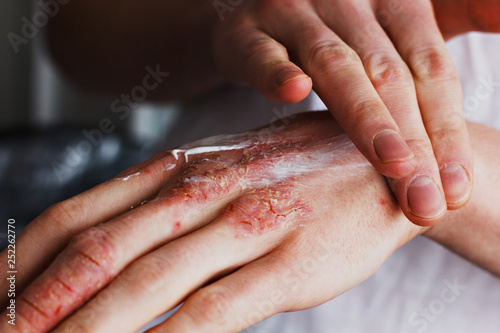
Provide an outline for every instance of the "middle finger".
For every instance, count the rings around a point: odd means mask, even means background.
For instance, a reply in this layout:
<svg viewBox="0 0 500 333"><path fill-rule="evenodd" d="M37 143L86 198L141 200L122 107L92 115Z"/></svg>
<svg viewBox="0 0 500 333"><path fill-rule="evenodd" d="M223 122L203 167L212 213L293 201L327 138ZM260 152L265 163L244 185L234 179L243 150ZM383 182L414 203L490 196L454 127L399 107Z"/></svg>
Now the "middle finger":
<svg viewBox="0 0 500 333"><path fill-rule="evenodd" d="M367 75L397 124L404 138L417 158L418 164L414 171L406 177L395 182L394 190L399 202L407 217L414 222L425 226L436 221L446 212L446 204L439 171L432 146L422 119L412 75L410 71L374 15L371 7L349 2L344 2L333 8L331 2L325 2L322 16L326 23L341 36L359 55L363 63ZM345 17L349 17L349 22L344 22Z"/></svg>

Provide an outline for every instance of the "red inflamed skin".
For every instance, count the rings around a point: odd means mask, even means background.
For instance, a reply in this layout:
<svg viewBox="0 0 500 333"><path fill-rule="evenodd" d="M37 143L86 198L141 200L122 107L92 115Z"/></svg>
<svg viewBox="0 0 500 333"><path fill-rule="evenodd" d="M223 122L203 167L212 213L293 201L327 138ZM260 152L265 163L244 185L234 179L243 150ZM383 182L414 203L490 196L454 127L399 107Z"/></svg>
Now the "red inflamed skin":
<svg viewBox="0 0 500 333"><path fill-rule="evenodd" d="M475 213L474 219L458 215L465 225L450 232L439 228L442 222L433 227L422 227L410 222L411 212L405 199L405 184L390 184L357 149L328 112L314 112L297 115L262 128L240 134L211 137L157 154L149 160L88 191L50 207L26 228L16 241L18 274L16 280L16 326L9 324L6 311L0 317L0 332L135 332L151 320L183 303L171 317L149 332L229 332L240 331L276 313L314 307L343 293L372 275L390 254L418 234L430 233L449 247L455 246L466 255L466 246L476 248L495 233L488 232L476 243L467 230L467 221L491 222L484 214L494 214L480 205L496 195L490 193L473 200L474 206L455 214ZM472 259L496 272L494 256L495 248L491 249ZM492 168L500 162L482 163L482 156L490 156L496 146L480 142L479 168ZM497 182L486 170L479 179L480 189ZM498 136L483 128L471 127L474 131L498 140ZM0 271L6 272L7 252L0 253ZM0 279L0 290L8 290L10 283L7 279ZM8 305L7 292L0 294L0 303ZM476 230L492 230L478 225ZM492 239L488 244L499 244ZM429 224L436 221L420 221Z"/></svg>

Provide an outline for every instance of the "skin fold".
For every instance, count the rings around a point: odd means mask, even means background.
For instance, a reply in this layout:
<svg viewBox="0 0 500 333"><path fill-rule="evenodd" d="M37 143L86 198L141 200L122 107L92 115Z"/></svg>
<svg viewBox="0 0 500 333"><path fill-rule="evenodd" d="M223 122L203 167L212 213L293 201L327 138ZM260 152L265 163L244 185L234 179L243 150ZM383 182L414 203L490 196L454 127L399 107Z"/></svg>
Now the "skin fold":
<svg viewBox="0 0 500 333"><path fill-rule="evenodd" d="M500 276L500 265L497 254L500 248L500 208L495 203L500 187L500 158L496 152L500 132L477 124L469 124L477 164L476 185L469 205L463 209L448 213L442 222L433 227L422 228L411 223L400 209L385 180L360 153L327 111L296 115L285 127L270 126L237 135L214 137L158 154L150 160L129 169L107 182L50 208L28 226L15 243L19 259L17 289L21 294L16 298L17 326L8 325L5 312L0 322L0 332L134 332L152 319L184 301L179 310L170 318L150 332L233 332L241 330L279 312L302 310L321 304L352 288L372 275L391 253L417 235L424 234ZM6 251L0 254L0 271L6 272ZM8 290L6 279L0 279L1 290ZM7 302L2 291L2 306Z"/></svg>

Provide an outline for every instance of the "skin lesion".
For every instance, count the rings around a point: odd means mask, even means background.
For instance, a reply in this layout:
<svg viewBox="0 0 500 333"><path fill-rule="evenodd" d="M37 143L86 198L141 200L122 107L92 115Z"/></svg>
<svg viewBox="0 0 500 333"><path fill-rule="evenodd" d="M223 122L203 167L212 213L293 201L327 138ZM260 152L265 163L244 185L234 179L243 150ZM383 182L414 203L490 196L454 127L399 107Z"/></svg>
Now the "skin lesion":
<svg viewBox="0 0 500 333"><path fill-rule="evenodd" d="M311 207L305 204L292 189L284 187L262 187L264 188L256 189L232 202L228 207L225 214L235 226L236 230L236 237L251 235L260 235L275 230L285 228L293 229L305 222L307 217L311 212Z"/></svg>

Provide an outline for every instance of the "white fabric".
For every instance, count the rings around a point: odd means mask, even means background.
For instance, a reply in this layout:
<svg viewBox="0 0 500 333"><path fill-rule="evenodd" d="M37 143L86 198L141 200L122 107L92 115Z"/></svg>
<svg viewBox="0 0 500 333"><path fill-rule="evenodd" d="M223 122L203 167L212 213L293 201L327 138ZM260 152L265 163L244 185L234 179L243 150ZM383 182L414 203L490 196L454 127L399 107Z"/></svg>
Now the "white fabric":
<svg viewBox="0 0 500 333"><path fill-rule="evenodd" d="M363 283L337 298L321 306L309 310L277 315L247 330L252 333L299 333L303 332L324 333L340 332L357 333L413 333L417 332L438 333L448 332L461 333L477 332L486 333L500 333L500 280L428 239L418 237L394 253L374 275ZM448 45L457 67L463 84L468 119L500 128L500 67L495 64L500 58L500 35L471 34L451 41ZM269 102L254 93L237 89L232 98L217 96L191 107L188 113L203 117L203 128L193 127L192 116L187 116L186 126L180 126L174 139L189 139L222 132L226 129L240 130L268 122L273 116L273 108L283 111L283 104ZM319 110L325 107L316 96L311 96L306 102L288 107L288 111ZM429 308L428 320L417 312L422 308ZM464 286L465 290L450 290L449 284ZM489 85L481 88L488 79L499 84L493 88ZM192 109L203 109L200 114Z"/></svg>

